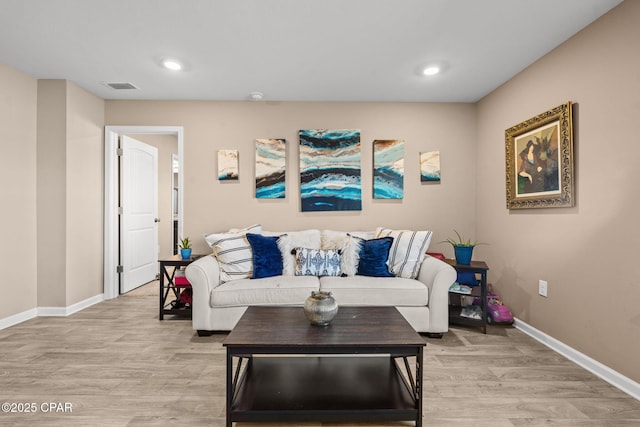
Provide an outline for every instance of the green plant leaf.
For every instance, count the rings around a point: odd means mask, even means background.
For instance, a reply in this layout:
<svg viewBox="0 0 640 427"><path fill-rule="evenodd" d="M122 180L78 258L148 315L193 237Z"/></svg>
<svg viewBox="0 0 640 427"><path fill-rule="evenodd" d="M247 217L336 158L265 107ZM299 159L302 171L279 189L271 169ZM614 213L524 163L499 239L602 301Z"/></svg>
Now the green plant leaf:
<svg viewBox="0 0 640 427"><path fill-rule="evenodd" d="M186 249L191 248L191 242L189 239L189 237L185 237L180 240L180 242L179 247L182 249Z"/></svg>
<svg viewBox="0 0 640 427"><path fill-rule="evenodd" d="M457 240L451 239L453 238L449 238L439 243L448 243L455 247L457 246L466 247L473 247L478 245L482 245L485 243L480 243L476 241L472 242L471 239L465 239L458 231L454 229L454 233L456 234L457 238Z"/></svg>

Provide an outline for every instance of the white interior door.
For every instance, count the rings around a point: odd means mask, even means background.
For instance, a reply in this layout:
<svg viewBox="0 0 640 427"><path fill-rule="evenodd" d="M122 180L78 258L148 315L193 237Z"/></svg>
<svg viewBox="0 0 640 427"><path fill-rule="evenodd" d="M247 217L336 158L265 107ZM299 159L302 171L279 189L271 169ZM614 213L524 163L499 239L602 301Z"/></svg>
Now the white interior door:
<svg viewBox="0 0 640 427"><path fill-rule="evenodd" d="M126 136L122 136L121 141L122 154L120 164L120 206L122 212L120 218L120 262L122 266L121 285L120 293L125 293L155 279L158 271L158 256L159 252L158 237L158 149Z"/></svg>

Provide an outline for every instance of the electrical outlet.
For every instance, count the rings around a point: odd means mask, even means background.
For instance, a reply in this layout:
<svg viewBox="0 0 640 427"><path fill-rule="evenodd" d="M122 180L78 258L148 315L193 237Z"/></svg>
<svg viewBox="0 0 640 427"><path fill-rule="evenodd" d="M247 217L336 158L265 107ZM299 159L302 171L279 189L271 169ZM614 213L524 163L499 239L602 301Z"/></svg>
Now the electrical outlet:
<svg viewBox="0 0 640 427"><path fill-rule="evenodd" d="M541 280L539 280L539 295L546 297L547 297L548 284L547 281Z"/></svg>

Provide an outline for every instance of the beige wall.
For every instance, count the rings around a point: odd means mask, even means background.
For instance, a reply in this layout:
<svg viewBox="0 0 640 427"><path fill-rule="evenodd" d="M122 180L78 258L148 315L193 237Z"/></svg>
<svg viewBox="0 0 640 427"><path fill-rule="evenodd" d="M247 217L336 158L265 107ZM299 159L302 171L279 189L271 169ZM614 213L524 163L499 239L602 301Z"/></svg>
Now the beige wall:
<svg viewBox="0 0 640 427"><path fill-rule="evenodd" d="M202 234L258 223L271 230L287 230L311 228L329 228L342 230L371 229L380 226L435 230L432 250L451 251L447 245L436 243L451 234L454 227L465 233L472 233L474 221L474 145L476 130L476 108L471 104L350 103L206 102L106 101L106 124L111 125L184 125L184 232L193 239L195 252L209 251ZM300 213L299 184L298 129L356 128L361 130L362 154L363 210L356 212ZM403 139L405 143L405 199L396 201L372 199L372 143L373 139ZM287 138L287 195L285 200L257 200L254 194L255 138ZM419 151L441 150L442 183L422 185L419 176ZM240 179L236 182L221 182L217 180L217 153L218 149L239 149Z"/></svg>
<svg viewBox="0 0 640 427"><path fill-rule="evenodd" d="M0 149L2 153L2 167L0 167L0 180L3 184L0 190L0 197L2 204L0 211L0 243L0 266L2 273L0 284L0 319L21 313L33 309L37 306L36 207L36 153L37 81L14 69L0 63Z"/></svg>
<svg viewBox="0 0 640 427"><path fill-rule="evenodd" d="M635 41L640 40L640 2L626 1L478 103L478 124L476 218L477 238L492 244L479 249L491 268L489 277L517 317L577 350L582 352L634 380L640 381L640 309L640 282L632 268L640 252L634 244L640 239L638 216L640 204L636 163L640 157L640 147L636 125L640 116L640 59ZM567 101L574 102L576 186L577 203L575 208L511 211L505 209L504 130ZM548 298L540 297L537 292L539 279L548 280Z"/></svg>
<svg viewBox="0 0 640 427"><path fill-rule="evenodd" d="M66 307L102 293L103 177L103 149L104 101L73 84L64 80L38 80L38 211L38 307Z"/></svg>
<svg viewBox="0 0 640 427"><path fill-rule="evenodd" d="M67 243L66 234L67 230L66 177L67 162L66 153L67 82L63 80L38 80L37 136L37 236L38 284L38 307L66 307L66 287L67 273L66 262Z"/></svg>
<svg viewBox="0 0 640 427"><path fill-rule="evenodd" d="M135 139L155 147L158 149L158 216L161 222L158 224L159 244L159 258L165 258L173 255L173 221L172 204L173 184L172 155L178 155L178 143L176 135L165 135L135 134L130 136ZM177 180L175 184L177 188Z"/></svg>
<svg viewBox="0 0 640 427"><path fill-rule="evenodd" d="M68 81L67 87L66 148L66 267L67 271L65 307L103 293L103 222L104 210L103 206L104 146L104 100Z"/></svg>

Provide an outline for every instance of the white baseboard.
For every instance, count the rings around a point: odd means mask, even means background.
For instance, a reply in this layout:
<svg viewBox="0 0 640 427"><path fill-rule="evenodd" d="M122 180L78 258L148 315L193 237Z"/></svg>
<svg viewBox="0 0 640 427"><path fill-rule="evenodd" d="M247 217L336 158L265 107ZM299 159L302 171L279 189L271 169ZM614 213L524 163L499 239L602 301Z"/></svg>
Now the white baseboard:
<svg viewBox="0 0 640 427"><path fill-rule="evenodd" d="M533 327L522 320L516 318L514 324L515 327L580 366L624 392L628 394L636 399L640 400L640 384L582 353L572 348L558 340Z"/></svg>
<svg viewBox="0 0 640 427"><path fill-rule="evenodd" d="M65 317L87 308L104 300L104 294L99 294L95 296L79 302L67 307L38 307L37 311L39 317Z"/></svg>
<svg viewBox="0 0 640 427"><path fill-rule="evenodd" d="M65 317L87 308L104 300L104 294L99 294L97 295L67 307L38 307L4 318L0 319L0 330L4 329L31 319L38 317Z"/></svg>
<svg viewBox="0 0 640 427"><path fill-rule="evenodd" d="M38 316L38 308L34 308L5 318L0 319L0 330L10 327L23 322L34 318Z"/></svg>

